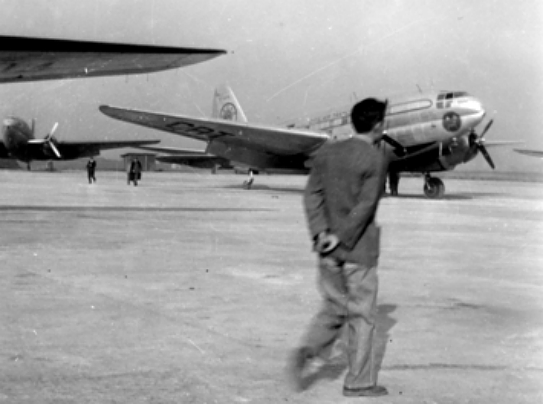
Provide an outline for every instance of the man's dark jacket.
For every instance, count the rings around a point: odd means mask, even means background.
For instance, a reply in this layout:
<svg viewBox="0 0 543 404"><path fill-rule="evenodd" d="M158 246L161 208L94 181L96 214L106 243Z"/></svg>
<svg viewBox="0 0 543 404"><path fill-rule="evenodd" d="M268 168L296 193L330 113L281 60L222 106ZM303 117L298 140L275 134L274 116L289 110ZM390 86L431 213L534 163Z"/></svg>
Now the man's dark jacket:
<svg viewBox="0 0 543 404"><path fill-rule="evenodd" d="M376 266L379 254L379 229L374 221L378 203L384 189L386 177L386 160L381 151L356 135L349 139L330 143L321 147L314 159L304 195L304 204L310 233L314 237L325 230L338 236L340 244L330 255L343 261L356 263L369 266Z"/></svg>

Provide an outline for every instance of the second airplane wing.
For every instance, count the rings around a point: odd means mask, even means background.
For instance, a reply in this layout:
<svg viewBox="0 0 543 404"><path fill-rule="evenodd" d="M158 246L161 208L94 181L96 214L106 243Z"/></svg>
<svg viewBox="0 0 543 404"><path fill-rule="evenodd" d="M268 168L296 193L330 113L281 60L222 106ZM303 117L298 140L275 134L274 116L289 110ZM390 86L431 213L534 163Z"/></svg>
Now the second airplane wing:
<svg viewBox="0 0 543 404"><path fill-rule="evenodd" d="M301 154L310 154L330 138L327 134L302 130L272 127L268 126L206 118L196 118L179 115L172 115L136 110L105 106L100 106L100 111L113 118L123 121L176 134L209 143L218 142L228 146L243 148L280 156L291 156Z"/></svg>

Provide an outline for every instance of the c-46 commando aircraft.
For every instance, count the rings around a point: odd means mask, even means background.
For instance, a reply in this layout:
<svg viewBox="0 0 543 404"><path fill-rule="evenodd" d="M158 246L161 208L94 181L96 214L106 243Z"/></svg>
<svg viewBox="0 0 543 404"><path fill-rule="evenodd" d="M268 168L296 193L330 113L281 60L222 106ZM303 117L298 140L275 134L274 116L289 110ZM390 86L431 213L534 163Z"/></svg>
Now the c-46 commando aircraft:
<svg viewBox="0 0 543 404"><path fill-rule="evenodd" d="M249 123L230 87L224 87L215 91L213 118L199 118L150 112L102 105L99 109L105 114L116 119L207 142L205 153L231 160L234 164L243 165L252 170L284 170L307 173L311 165L311 159L319 148L327 142L340 141L342 137L353 135L350 120L350 107L312 120L302 125L290 125L284 128ZM493 122L488 122L481 134L476 133L475 129L484 119L485 111L480 101L466 92L454 91L433 91L389 99L385 120L386 135L381 146L389 158L389 171L393 173L406 172L424 173L424 194L430 198L441 198L444 193L444 185L440 178L432 177L430 173L454 169L456 165L470 161L480 152L493 169L494 164L486 149L484 136ZM506 144L512 142L497 142L494 144Z"/></svg>
<svg viewBox="0 0 543 404"><path fill-rule="evenodd" d="M28 170L32 160L68 160L99 155L101 149L108 149L139 146L158 143L160 140L145 140L139 141L135 140L125 141L75 141L65 142L57 141L53 135L59 125L55 124L49 134L42 139L35 139L34 134L34 120L31 127L24 120L14 117L10 117L3 120L2 135L2 140L0 143L0 158L13 158L27 163Z"/></svg>

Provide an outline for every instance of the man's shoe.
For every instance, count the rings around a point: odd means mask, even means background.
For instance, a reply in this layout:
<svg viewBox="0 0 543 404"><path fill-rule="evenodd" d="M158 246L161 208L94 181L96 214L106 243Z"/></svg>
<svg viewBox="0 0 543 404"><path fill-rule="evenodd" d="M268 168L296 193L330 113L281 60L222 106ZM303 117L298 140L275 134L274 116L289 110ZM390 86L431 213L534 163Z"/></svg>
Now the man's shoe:
<svg viewBox="0 0 543 404"><path fill-rule="evenodd" d="M290 377L296 391L300 392L309 388L315 380L322 368L326 365L326 361L314 355L311 349L303 346L295 351L290 360L289 369Z"/></svg>
<svg viewBox="0 0 543 404"><path fill-rule="evenodd" d="M370 387L362 388L351 388L343 387L343 395L349 397L375 397L389 394L386 388L382 386L375 385Z"/></svg>

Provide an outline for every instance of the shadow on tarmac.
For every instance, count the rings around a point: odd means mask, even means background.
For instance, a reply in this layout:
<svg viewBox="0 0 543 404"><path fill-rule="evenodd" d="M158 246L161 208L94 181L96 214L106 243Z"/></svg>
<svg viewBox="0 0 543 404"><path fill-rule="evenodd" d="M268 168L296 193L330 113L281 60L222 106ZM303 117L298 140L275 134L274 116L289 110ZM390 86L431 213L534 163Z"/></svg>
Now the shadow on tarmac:
<svg viewBox="0 0 543 404"><path fill-rule="evenodd" d="M394 196L387 194L384 195L384 198L389 199L417 199L429 201L434 201L438 202L442 201L463 200L470 200L486 198L498 197L502 197L508 195L503 193L469 193L471 194L463 193L459 193L457 194L445 194L442 198L438 199L431 199L422 194L418 195L408 194L401 194Z"/></svg>
<svg viewBox="0 0 543 404"><path fill-rule="evenodd" d="M434 201L438 202L441 201L470 200L506 196L509 194L503 193L468 193L446 194L441 199L431 199L422 194L400 194L392 197L390 194L386 193L382 198L409 199L416 199L430 201ZM254 184L249 191L239 185L233 185L225 186L224 189L240 189L248 192L255 191L260 191L279 192L303 194L304 190L303 188L298 188L276 187L259 184Z"/></svg>
<svg viewBox="0 0 543 404"><path fill-rule="evenodd" d="M28 205L24 206L16 205L5 205L0 207L0 211L29 211L74 212L87 212L91 211L110 212L176 212L191 211L214 212L228 212L226 211L244 212L275 211L275 209L257 208L246 208L206 207L147 207L107 206L38 206Z"/></svg>
<svg viewBox="0 0 543 404"><path fill-rule="evenodd" d="M297 188L293 187L289 188L285 187L276 187L259 184L253 184L249 190L240 185L229 185L222 188L227 189L238 189L243 190L248 192L255 191L260 191L281 192L287 192L294 193L303 194L304 190L303 188Z"/></svg>

